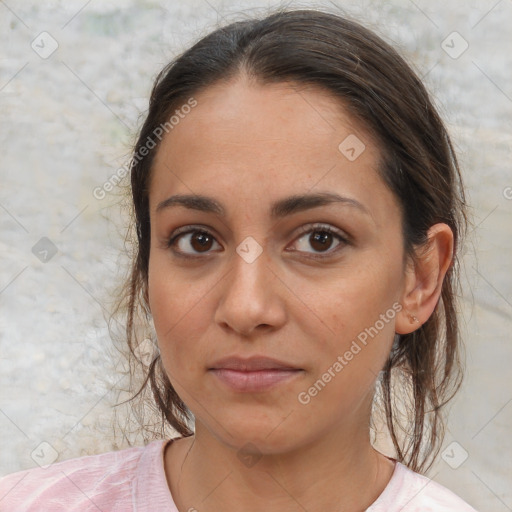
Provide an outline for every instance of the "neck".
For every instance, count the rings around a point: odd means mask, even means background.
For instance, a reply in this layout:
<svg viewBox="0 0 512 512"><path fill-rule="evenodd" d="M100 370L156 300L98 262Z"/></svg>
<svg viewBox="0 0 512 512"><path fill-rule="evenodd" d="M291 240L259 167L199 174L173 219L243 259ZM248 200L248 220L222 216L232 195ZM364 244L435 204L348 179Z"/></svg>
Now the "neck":
<svg viewBox="0 0 512 512"><path fill-rule="evenodd" d="M368 436L361 435L361 430L329 433L286 453L253 454L242 461L236 448L223 443L197 422L195 435L177 442L182 444L166 457L171 492L180 511L196 510L202 512L243 510L249 512L262 510L284 512L302 510L313 512L332 510L343 512L364 511L378 498L390 480L395 465L372 447Z"/></svg>

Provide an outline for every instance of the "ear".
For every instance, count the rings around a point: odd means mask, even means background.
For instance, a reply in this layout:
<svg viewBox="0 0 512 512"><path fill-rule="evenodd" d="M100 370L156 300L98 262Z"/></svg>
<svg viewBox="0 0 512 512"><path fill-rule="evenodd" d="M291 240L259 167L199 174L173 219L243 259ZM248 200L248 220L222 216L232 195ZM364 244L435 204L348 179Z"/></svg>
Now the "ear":
<svg viewBox="0 0 512 512"><path fill-rule="evenodd" d="M399 334L407 334L413 332L428 320L439 300L445 275L453 261L453 232L447 224L439 223L432 226L428 232L428 239L424 246L418 248L414 259L410 258L407 267L401 299L402 310L396 316L395 331Z"/></svg>

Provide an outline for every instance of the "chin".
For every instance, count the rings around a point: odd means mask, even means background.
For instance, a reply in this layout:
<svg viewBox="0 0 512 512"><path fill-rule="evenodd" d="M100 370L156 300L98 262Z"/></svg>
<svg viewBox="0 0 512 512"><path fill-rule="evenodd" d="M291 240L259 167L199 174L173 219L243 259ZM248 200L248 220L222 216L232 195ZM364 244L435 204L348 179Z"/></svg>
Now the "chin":
<svg viewBox="0 0 512 512"><path fill-rule="evenodd" d="M254 452L262 454L275 454L290 450L297 444L298 439L296 429L289 418L279 416L255 417L251 415L238 415L234 413L223 415L222 419L217 422L213 423L213 428L209 428L210 432L220 441L238 452ZM220 423L222 427L218 428Z"/></svg>

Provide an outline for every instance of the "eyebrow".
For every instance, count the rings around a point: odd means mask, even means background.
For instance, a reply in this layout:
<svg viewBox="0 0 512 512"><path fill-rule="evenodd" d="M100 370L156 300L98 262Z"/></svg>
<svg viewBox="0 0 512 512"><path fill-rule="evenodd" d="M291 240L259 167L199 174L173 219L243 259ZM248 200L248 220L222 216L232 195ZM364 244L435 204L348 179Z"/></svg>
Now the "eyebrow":
<svg viewBox="0 0 512 512"><path fill-rule="evenodd" d="M319 207L335 203L351 206L366 214L371 216L370 212L359 202L353 198L345 197L335 193L327 192L316 193L300 195L293 195L277 201L271 205L270 213L270 217L275 220L300 212ZM178 194L170 197L159 203L156 209L156 214L168 208L181 206L190 209L214 214L225 217L226 211L222 204L214 198L208 196L196 194Z"/></svg>

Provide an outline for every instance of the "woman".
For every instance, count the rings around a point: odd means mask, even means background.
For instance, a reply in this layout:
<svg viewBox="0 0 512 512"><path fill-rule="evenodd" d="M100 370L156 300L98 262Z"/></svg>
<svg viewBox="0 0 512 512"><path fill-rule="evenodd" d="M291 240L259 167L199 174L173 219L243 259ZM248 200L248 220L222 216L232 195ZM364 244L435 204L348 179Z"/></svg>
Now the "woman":
<svg viewBox="0 0 512 512"><path fill-rule="evenodd" d="M121 304L128 305L127 340L134 357L139 350L138 321L153 322L160 355L152 361L143 387L149 384L164 421L180 434L180 438L154 441L146 446L80 458L10 475L0 480L0 505L6 510L61 510L296 511L475 511L447 489L421 475L438 452L443 436L441 409L460 387L459 342L456 312L457 257L465 227L464 194L456 158L445 129L423 85L401 57L381 39L357 23L332 14L311 10L279 10L264 18L233 23L206 36L169 65L159 74L151 95L149 111L134 149L130 176L138 250ZM370 437L372 406L382 404L396 456L386 456L373 447ZM403 436L396 399L411 410L408 435Z"/></svg>

